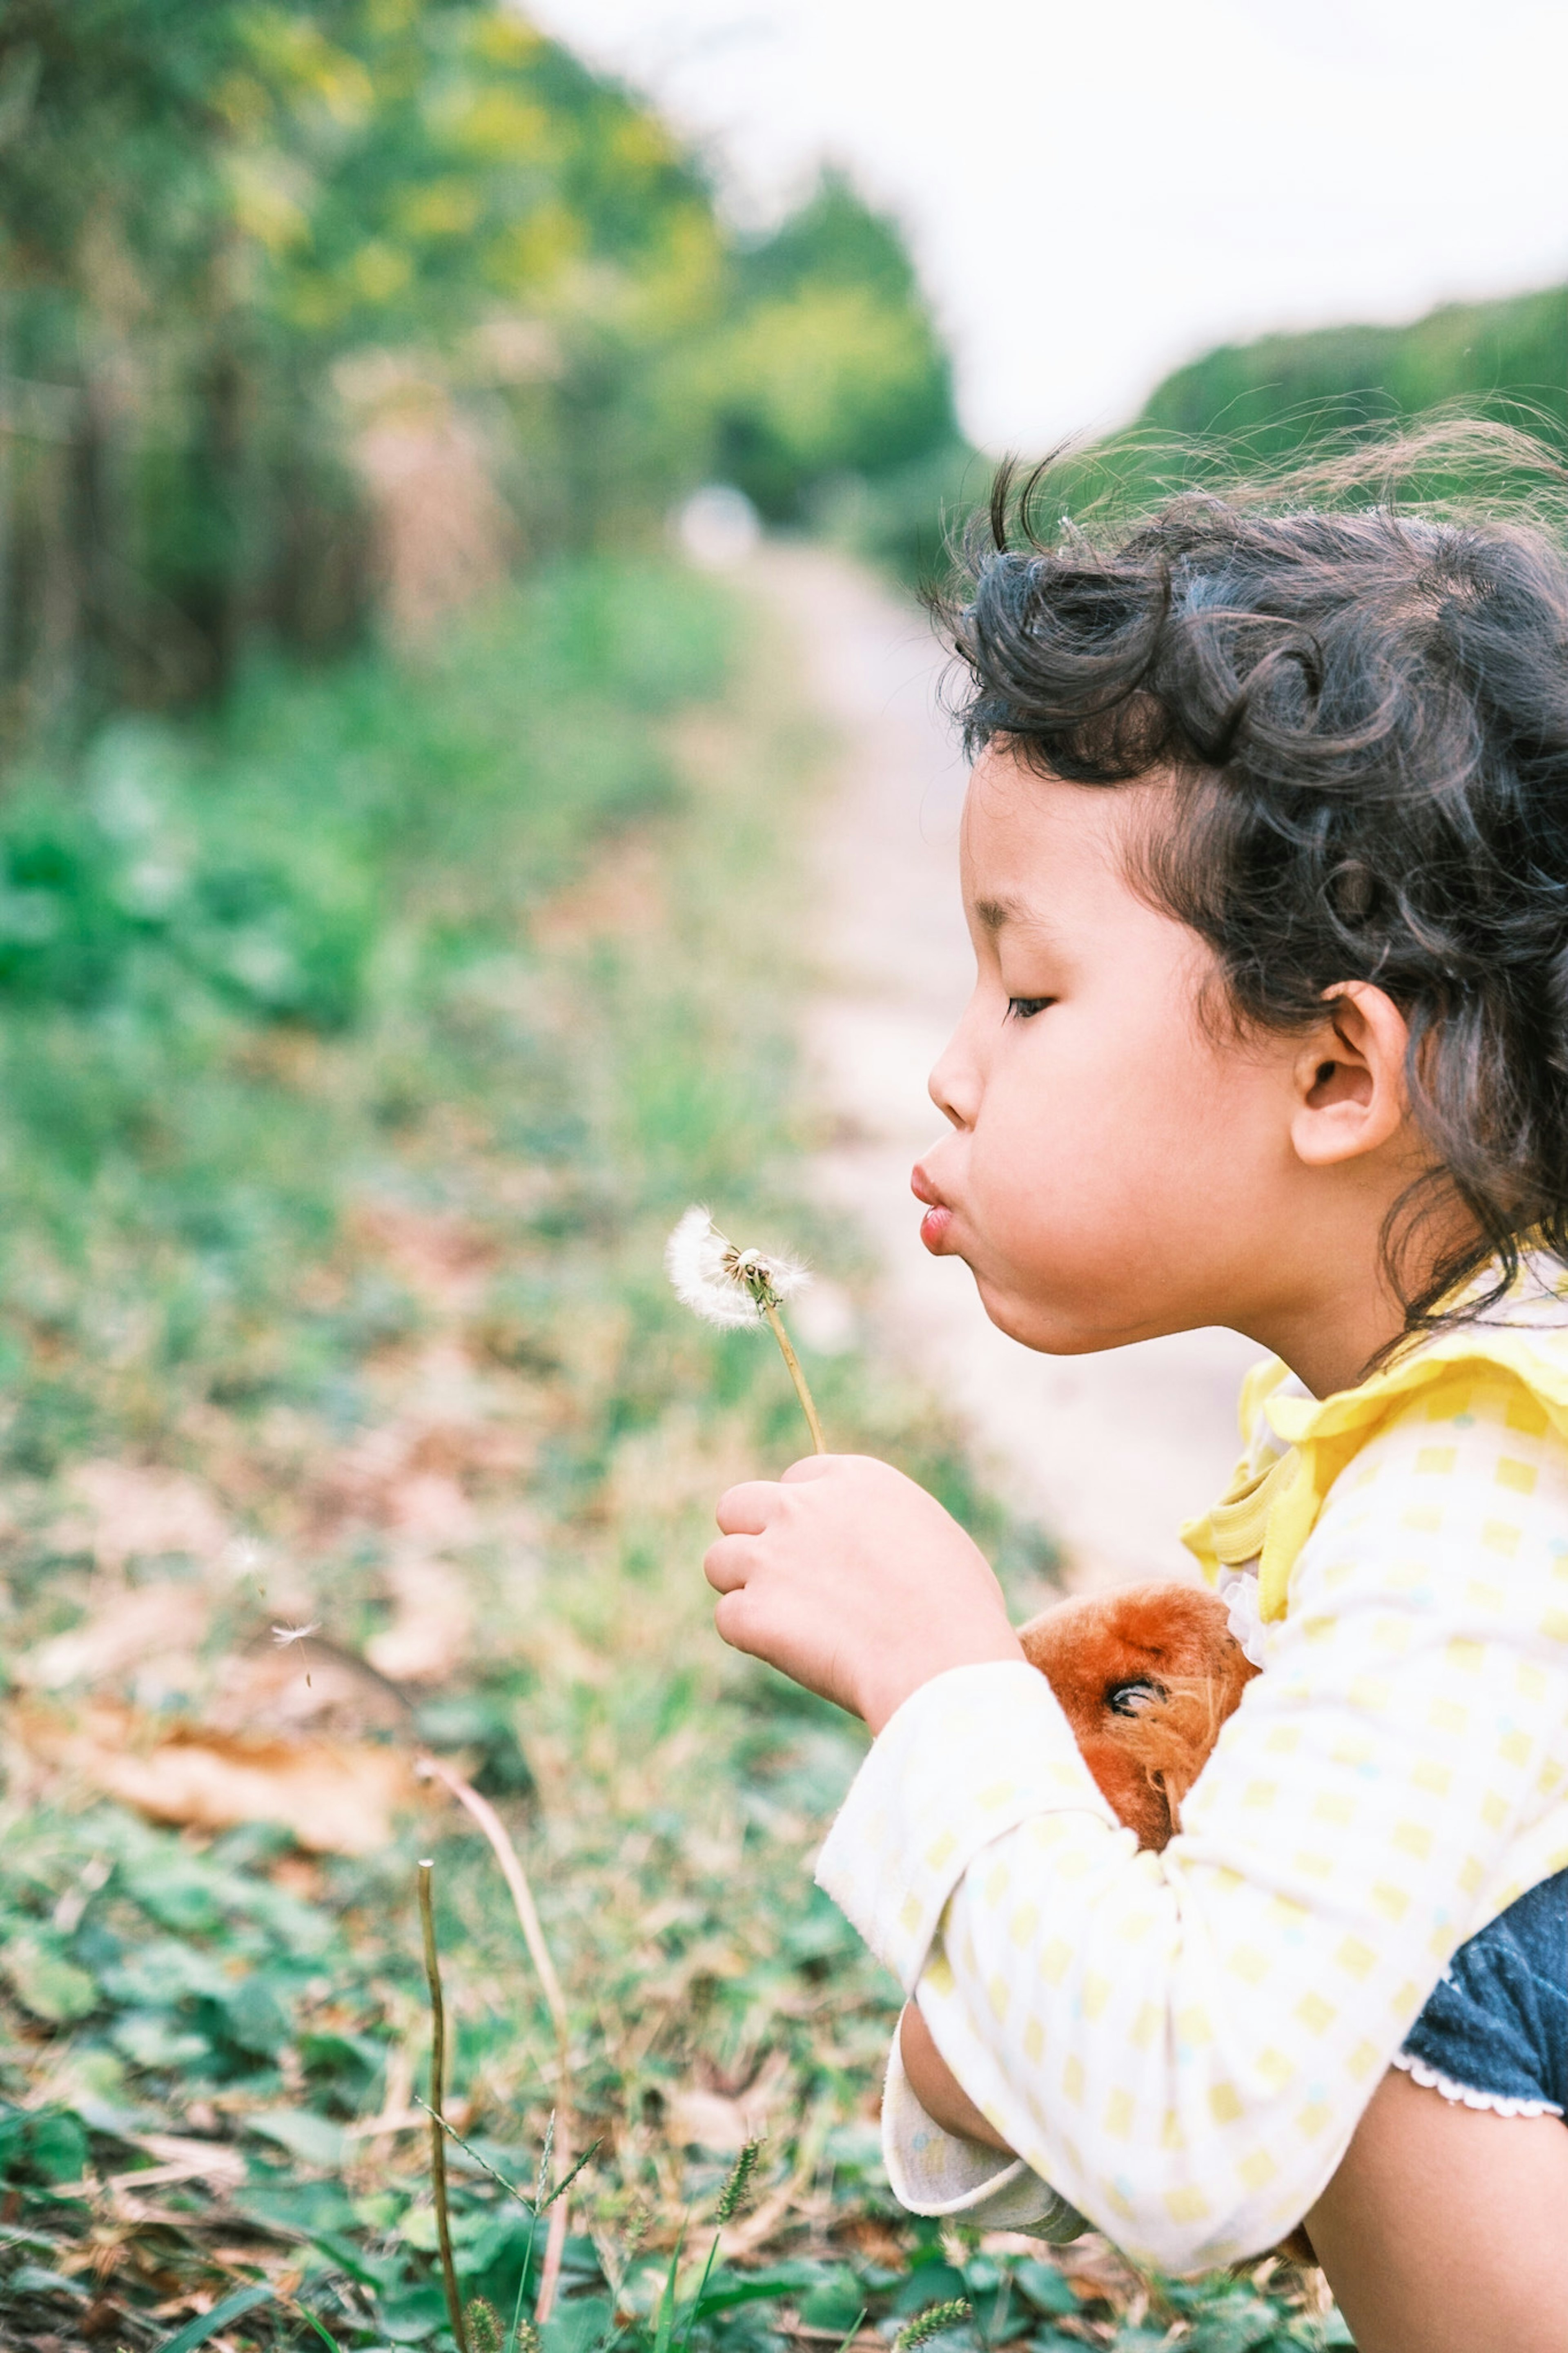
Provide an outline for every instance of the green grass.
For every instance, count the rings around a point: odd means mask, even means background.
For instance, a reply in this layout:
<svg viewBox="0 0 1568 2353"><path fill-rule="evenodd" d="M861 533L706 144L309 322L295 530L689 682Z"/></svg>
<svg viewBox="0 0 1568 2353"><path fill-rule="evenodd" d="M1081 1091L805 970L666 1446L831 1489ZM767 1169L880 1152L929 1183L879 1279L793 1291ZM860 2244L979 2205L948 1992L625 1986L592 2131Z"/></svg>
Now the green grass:
<svg viewBox="0 0 1568 2353"><path fill-rule="evenodd" d="M664 1232L694 1197L745 1234L801 1244L857 1298L865 1271L803 1201L788 1012L801 987L802 859L822 753L761 624L679 572L594 567L536 582L410 672L379 657L316 679L258 675L219 723L110 735L73 772L32 778L0 819L5 901L5 1515L14 1751L0 1860L0 2269L8 2340L194 2346L205 2305L231 2346L448 2347L423 2130L353 2131L423 2087L427 2033L413 1866L434 1854L456 2123L488 2166L529 2192L558 2089L552 2027L493 1860L457 1810L429 1802L355 1856L304 1856L278 1827L160 1828L109 1802L45 1736L86 1694L39 1688L38 1645L148 1597L179 1621L100 1673L135 1753L174 1721L405 1753L416 1736L458 1759L511 1824L568 1993L576 2145L601 2144L573 2193L563 2293L544 2353L649 2347L683 2229L664 2341L723 2353L896 2327L936 2303L969 2299L968 2343L1235 2348L1333 2342L1300 2306L1243 2279L1182 2288L913 2223L893 2208L877 2157L876 2092L894 1990L809 1881L809 1857L860 1753L847 1723L717 1643L699 1567L718 1489L803 1450L794 1397L765 1339L708 1332L675 1306L659 1271ZM889 1454L938 1490L995 1555L1035 1573L1044 1547L986 1502L936 1411L875 1355L805 1353L832 1439ZM688 2137L691 2094L723 2102L765 2078L771 2121L751 2200L766 2225L692 2303L730 2156ZM454 2229L465 2294L515 2309L531 2225L491 2176L452 2151ZM148 1471L180 1473L208 1520L132 1542L111 1503ZM418 1578L444 1660L405 1667L397 1692L353 1668L368 1644L419 1632ZM161 2158L162 2135L219 2145L221 2177L105 2186ZM270 1650L277 1616L321 1621L305 1652Z"/></svg>

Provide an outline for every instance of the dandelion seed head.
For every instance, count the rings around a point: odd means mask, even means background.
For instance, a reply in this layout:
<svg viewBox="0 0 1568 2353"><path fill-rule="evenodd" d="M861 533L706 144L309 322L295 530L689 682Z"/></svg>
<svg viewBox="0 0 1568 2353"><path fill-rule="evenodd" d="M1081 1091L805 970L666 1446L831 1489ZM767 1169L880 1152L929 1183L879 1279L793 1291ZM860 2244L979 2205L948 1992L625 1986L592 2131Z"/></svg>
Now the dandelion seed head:
<svg viewBox="0 0 1568 2353"><path fill-rule="evenodd" d="M669 1237L666 1250L666 1270L679 1299L704 1320L721 1328L740 1328L758 1323L766 1305L775 1305L803 1287L810 1280L805 1265L785 1254L752 1246L739 1249L717 1228L707 1207L695 1205L685 1212Z"/></svg>
<svg viewBox="0 0 1568 2353"><path fill-rule="evenodd" d="M306 1641L320 1631L319 1620L308 1624L294 1626L274 1625L271 1630L276 1646L281 1650Z"/></svg>

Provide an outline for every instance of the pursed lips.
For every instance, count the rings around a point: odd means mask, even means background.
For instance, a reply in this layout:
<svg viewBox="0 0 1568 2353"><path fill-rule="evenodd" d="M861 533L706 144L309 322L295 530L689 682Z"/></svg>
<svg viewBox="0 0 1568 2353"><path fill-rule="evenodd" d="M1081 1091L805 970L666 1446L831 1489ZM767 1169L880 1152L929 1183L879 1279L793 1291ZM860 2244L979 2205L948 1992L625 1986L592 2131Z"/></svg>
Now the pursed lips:
<svg viewBox="0 0 1568 2353"><path fill-rule="evenodd" d="M934 1254L942 1254L953 1214L952 1208L942 1200L922 1166L917 1163L911 1173L911 1190L915 1198L926 1206L925 1214L921 1222L920 1234L923 1245Z"/></svg>

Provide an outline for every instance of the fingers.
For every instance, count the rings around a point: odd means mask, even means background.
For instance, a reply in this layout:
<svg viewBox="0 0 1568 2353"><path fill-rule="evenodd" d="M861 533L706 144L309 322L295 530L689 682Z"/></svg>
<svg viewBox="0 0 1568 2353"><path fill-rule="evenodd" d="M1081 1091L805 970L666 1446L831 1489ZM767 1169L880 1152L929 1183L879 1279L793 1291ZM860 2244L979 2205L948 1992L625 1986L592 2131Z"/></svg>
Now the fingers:
<svg viewBox="0 0 1568 2353"><path fill-rule="evenodd" d="M704 1573L710 1585L721 1594L729 1594L742 1589L755 1563L754 1540L748 1535L723 1536L709 1547L704 1558Z"/></svg>
<svg viewBox="0 0 1568 2353"><path fill-rule="evenodd" d="M759 1480L742 1482L723 1493L716 1508L716 1522L725 1535L758 1535L767 1528L777 1506L777 1482Z"/></svg>
<svg viewBox="0 0 1568 2353"><path fill-rule="evenodd" d="M753 1650L753 1643L747 1640L748 1615L743 1593L738 1591L727 1594L721 1599L714 1612L715 1628L720 1636L730 1647L749 1651Z"/></svg>

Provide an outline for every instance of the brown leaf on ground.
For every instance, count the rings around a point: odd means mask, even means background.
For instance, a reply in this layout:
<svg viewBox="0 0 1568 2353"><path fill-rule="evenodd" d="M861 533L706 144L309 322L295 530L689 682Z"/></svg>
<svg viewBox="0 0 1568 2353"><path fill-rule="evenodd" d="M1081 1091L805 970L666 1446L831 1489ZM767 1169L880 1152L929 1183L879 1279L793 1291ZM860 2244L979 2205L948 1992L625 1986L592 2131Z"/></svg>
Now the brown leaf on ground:
<svg viewBox="0 0 1568 2353"><path fill-rule="evenodd" d="M390 1522L402 1534L434 1546L458 1545L472 1539L478 1524L473 1507L455 1479L440 1472L421 1471L399 1479L387 1490L385 1501Z"/></svg>
<svg viewBox="0 0 1568 2353"><path fill-rule="evenodd" d="M17 1658L14 1669L17 1681L39 1690L61 1690L74 1684L97 1684L134 1670L187 1661L198 1650L206 1630L211 1606L209 1597L194 1583L165 1581L134 1588L114 1590L78 1626Z"/></svg>
<svg viewBox="0 0 1568 2353"><path fill-rule="evenodd" d="M532 928L536 944L559 951L576 947L608 934L621 941L650 931L662 912L665 896L657 846L647 834L629 831L621 840L604 845L586 877L553 893L534 913Z"/></svg>
<svg viewBox="0 0 1568 2353"><path fill-rule="evenodd" d="M355 1208L351 1224L357 1238L385 1261L414 1292L443 1308L460 1313L477 1305L500 1254L494 1242L458 1215L423 1213L388 1201L363 1201Z"/></svg>
<svg viewBox="0 0 1568 2353"><path fill-rule="evenodd" d="M423 1802L409 1760L392 1747L321 1737L294 1740L237 1736L141 1716L132 1709L100 1702L74 1715L32 1703L12 1712L9 1738L30 1767L118 1799L155 1820L215 1831L246 1821L270 1821L286 1828L309 1851L363 1854L389 1841L395 1816Z"/></svg>
<svg viewBox="0 0 1568 2353"><path fill-rule="evenodd" d="M197 1480L176 1471L102 1460L81 1463L69 1476L69 1493L79 1510L82 1536L101 1565L119 1568L131 1557L181 1554L206 1562L217 1558L229 1540L229 1525L208 1489Z"/></svg>
<svg viewBox="0 0 1568 2353"><path fill-rule="evenodd" d="M216 1691L202 1709L202 1723L209 1729L234 1735L289 1733L309 1725L353 1736L369 1729L400 1732L408 1722L409 1705L382 1674L319 1634L282 1647L271 1637L225 1658L217 1668Z"/></svg>
<svg viewBox="0 0 1568 2353"><path fill-rule="evenodd" d="M789 2062L784 2051L771 2052L751 2084L732 2094L698 2085L679 2089L669 2098L666 2112L666 2130L677 2146L696 2146L717 2152L738 2153L748 2142L766 2137L771 2118L786 2099L789 2084Z"/></svg>
<svg viewBox="0 0 1568 2353"><path fill-rule="evenodd" d="M391 1622L366 1643L366 1659L381 1674L396 1683L434 1683L451 1675L468 1655L474 1620L473 1603L466 1579L453 1566L437 1559L406 1556L390 1563L386 1577L395 1606Z"/></svg>

